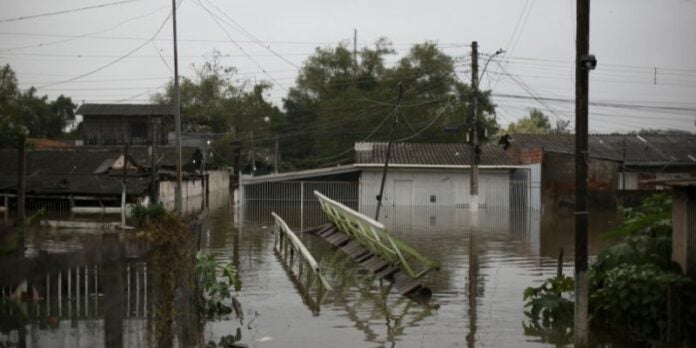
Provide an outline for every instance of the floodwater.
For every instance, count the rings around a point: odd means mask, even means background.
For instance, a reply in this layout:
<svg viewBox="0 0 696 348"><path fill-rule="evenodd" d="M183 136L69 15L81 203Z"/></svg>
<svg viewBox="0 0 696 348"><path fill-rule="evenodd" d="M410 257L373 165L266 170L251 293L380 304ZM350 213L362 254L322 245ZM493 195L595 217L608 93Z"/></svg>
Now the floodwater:
<svg viewBox="0 0 696 348"><path fill-rule="evenodd" d="M231 317L205 322L202 328L203 342L218 341L222 336L240 334L242 344L257 347L329 346L334 347L509 347L534 347L553 346L537 337L525 335L522 293L526 287L538 284L555 273L560 247L565 251L564 272L572 273L573 216L564 213L497 210L471 213L465 208L432 208L416 207L385 209L380 219L393 234L441 264L440 270L429 273L422 282L434 292L428 303L418 303L401 296L386 281L382 284L360 269L353 260L315 236L304 234L302 238L325 272L334 290L321 292L315 285L309 287L287 267L275 252L270 210L278 211L297 230L321 223L323 218L316 207L302 210L304 221L298 221L299 212L289 209L250 207L237 214L229 204L222 204L205 219L200 227L199 246L205 252L213 254L220 263L233 263L238 269L243 288L235 294L245 314L242 320ZM62 232L38 228L27 231L25 256L0 262L0 282L3 297L0 324L0 346L61 347L125 346L130 347L151 346L154 297L158 294L146 243L130 232L108 235L72 231ZM616 212L597 212L590 215L590 252L595 253L604 245L598 234L616 223ZM18 285L33 287L35 301L16 301L11 299ZM179 334L174 342L181 342Z"/></svg>

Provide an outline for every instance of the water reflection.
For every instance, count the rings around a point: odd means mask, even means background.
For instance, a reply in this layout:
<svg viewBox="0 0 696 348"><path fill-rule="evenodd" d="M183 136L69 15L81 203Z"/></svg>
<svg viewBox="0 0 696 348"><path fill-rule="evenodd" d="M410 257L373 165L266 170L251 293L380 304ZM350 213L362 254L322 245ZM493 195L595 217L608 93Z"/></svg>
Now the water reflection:
<svg viewBox="0 0 696 348"><path fill-rule="evenodd" d="M573 215L547 212L543 216L534 211L484 210L472 215L466 208L387 207L381 220L394 234L441 264L441 271L429 273L422 281L433 290L433 299L424 305L400 296L387 282L382 283L358 267L352 259L319 238L308 235L300 236L327 274L335 290L319 296L315 287L304 288L273 252L273 243L271 210L278 212L293 228L308 227L325 222L318 206L303 208L301 219L293 208L281 205L269 208L247 206L246 212L235 219L235 210L227 203L201 221L199 242L201 249L212 254L222 263L232 262L238 268L243 288L237 295L244 308L245 320L243 324L232 318L211 321L200 327L197 318L176 318L177 322L190 324L188 335L178 331L170 334L174 341L200 344L239 332L242 342L251 346L275 347L298 346L400 346L545 346L538 338L524 336L522 290L554 274L558 249L562 247L572 261ZM162 290L156 278L162 275L149 258L148 244L130 234L103 235L38 229L27 232L26 253L0 262L0 287L2 291L0 346L151 346L156 299ZM593 213L591 217L590 250L595 253L603 244L596 234L615 221L615 213ZM25 292L35 302L12 300L19 285L34 290ZM180 304L182 299L193 294L180 294L171 302L183 313L192 313Z"/></svg>
<svg viewBox="0 0 696 348"><path fill-rule="evenodd" d="M335 291L328 294L321 304L321 313L313 319L317 310L301 299L303 290L293 286L282 266L270 251L267 226L271 225L270 211L282 211L295 228L312 226L308 219L323 223L320 209L304 209L304 221L298 221L297 212L281 205L271 209L262 205L246 211L243 217L240 249L243 255L253 247L252 269L245 275L246 301L264 320L256 320L250 334L251 342L260 337L283 337L283 342L265 342L269 346L306 344L304 333L310 332L324 339L330 337L334 346L350 346L360 341L367 346L389 346L396 342L398 346L451 346L465 343L469 346L544 346L537 338L525 336L521 323L524 319L522 293L527 286L535 285L555 273L556 260L560 247L565 250L566 259L572 261L573 239L573 214L548 211L543 214L534 209L484 209L473 215L466 208L444 207L386 207L380 219L393 234L442 264L441 270L427 275L423 282L433 290L433 298L428 306L422 306L404 298L359 269L354 261L316 237L303 236L311 251L321 262L323 269L330 271ZM590 251L595 253L606 244L597 235L617 223L618 212L591 212ZM283 329L285 320L293 322L291 331ZM566 262L566 272L571 272L572 262ZM294 316L276 315L290 311ZM260 304L271 299L273 304ZM306 306L300 311L296 304ZM363 207L369 216L369 207ZM302 310L310 316L302 316Z"/></svg>

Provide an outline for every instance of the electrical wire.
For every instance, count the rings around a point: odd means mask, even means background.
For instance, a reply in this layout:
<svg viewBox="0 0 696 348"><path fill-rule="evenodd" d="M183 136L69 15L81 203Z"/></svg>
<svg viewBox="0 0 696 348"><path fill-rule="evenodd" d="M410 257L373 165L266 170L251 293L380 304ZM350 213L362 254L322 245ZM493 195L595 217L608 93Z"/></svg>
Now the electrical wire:
<svg viewBox="0 0 696 348"><path fill-rule="evenodd" d="M251 56L247 53L239 43L233 39L229 32L225 28L220 21L219 17L203 5L201 1L195 1L193 2L207 12L211 18L226 35L231 42L252 62L257 65L260 70L273 82L279 87L287 89L284 85L279 82L263 68L263 66Z"/></svg>
<svg viewBox="0 0 696 348"><path fill-rule="evenodd" d="M119 62L141 49L148 44L153 41L161 31L172 16L171 11L168 15L158 28L151 38L141 44L120 57L110 62L90 71L68 79L54 82L36 87L38 89L53 86L70 82L92 75L109 67ZM183 0L180 0L176 6L179 7Z"/></svg>
<svg viewBox="0 0 696 348"><path fill-rule="evenodd" d="M5 23L24 20L57 15L65 14L106 7L130 3L138 1L139 0L124 0L120 1L107 3L66 10L30 15L12 18L0 19L0 23Z"/></svg>

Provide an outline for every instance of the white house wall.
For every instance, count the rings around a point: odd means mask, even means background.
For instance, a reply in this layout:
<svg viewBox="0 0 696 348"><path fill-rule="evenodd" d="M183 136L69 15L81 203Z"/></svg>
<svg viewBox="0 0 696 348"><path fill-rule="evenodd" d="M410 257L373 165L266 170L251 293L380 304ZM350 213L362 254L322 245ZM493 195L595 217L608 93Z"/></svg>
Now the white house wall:
<svg viewBox="0 0 696 348"><path fill-rule="evenodd" d="M451 206L462 207L467 206L471 203L470 188L470 181L468 169L414 169L390 168L387 175L384 192L383 205L392 207L413 206ZM509 203L510 170L506 169L481 169L479 176L479 205L483 207L508 207ZM382 177L382 170L378 168L364 168L360 177L360 209L376 205L376 198L378 194ZM430 200L432 195L434 199L434 203Z"/></svg>

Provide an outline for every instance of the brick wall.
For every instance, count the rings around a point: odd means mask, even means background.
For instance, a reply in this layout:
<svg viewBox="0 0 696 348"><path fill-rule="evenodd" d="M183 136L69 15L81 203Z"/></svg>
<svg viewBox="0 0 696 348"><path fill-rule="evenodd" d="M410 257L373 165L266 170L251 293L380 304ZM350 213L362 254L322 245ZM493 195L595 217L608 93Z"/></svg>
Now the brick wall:
<svg viewBox="0 0 696 348"><path fill-rule="evenodd" d="M521 149L515 146L509 146L506 150L507 155L511 159L514 164L530 164L543 163L543 159L544 153L543 148L539 147L531 148L523 148Z"/></svg>

